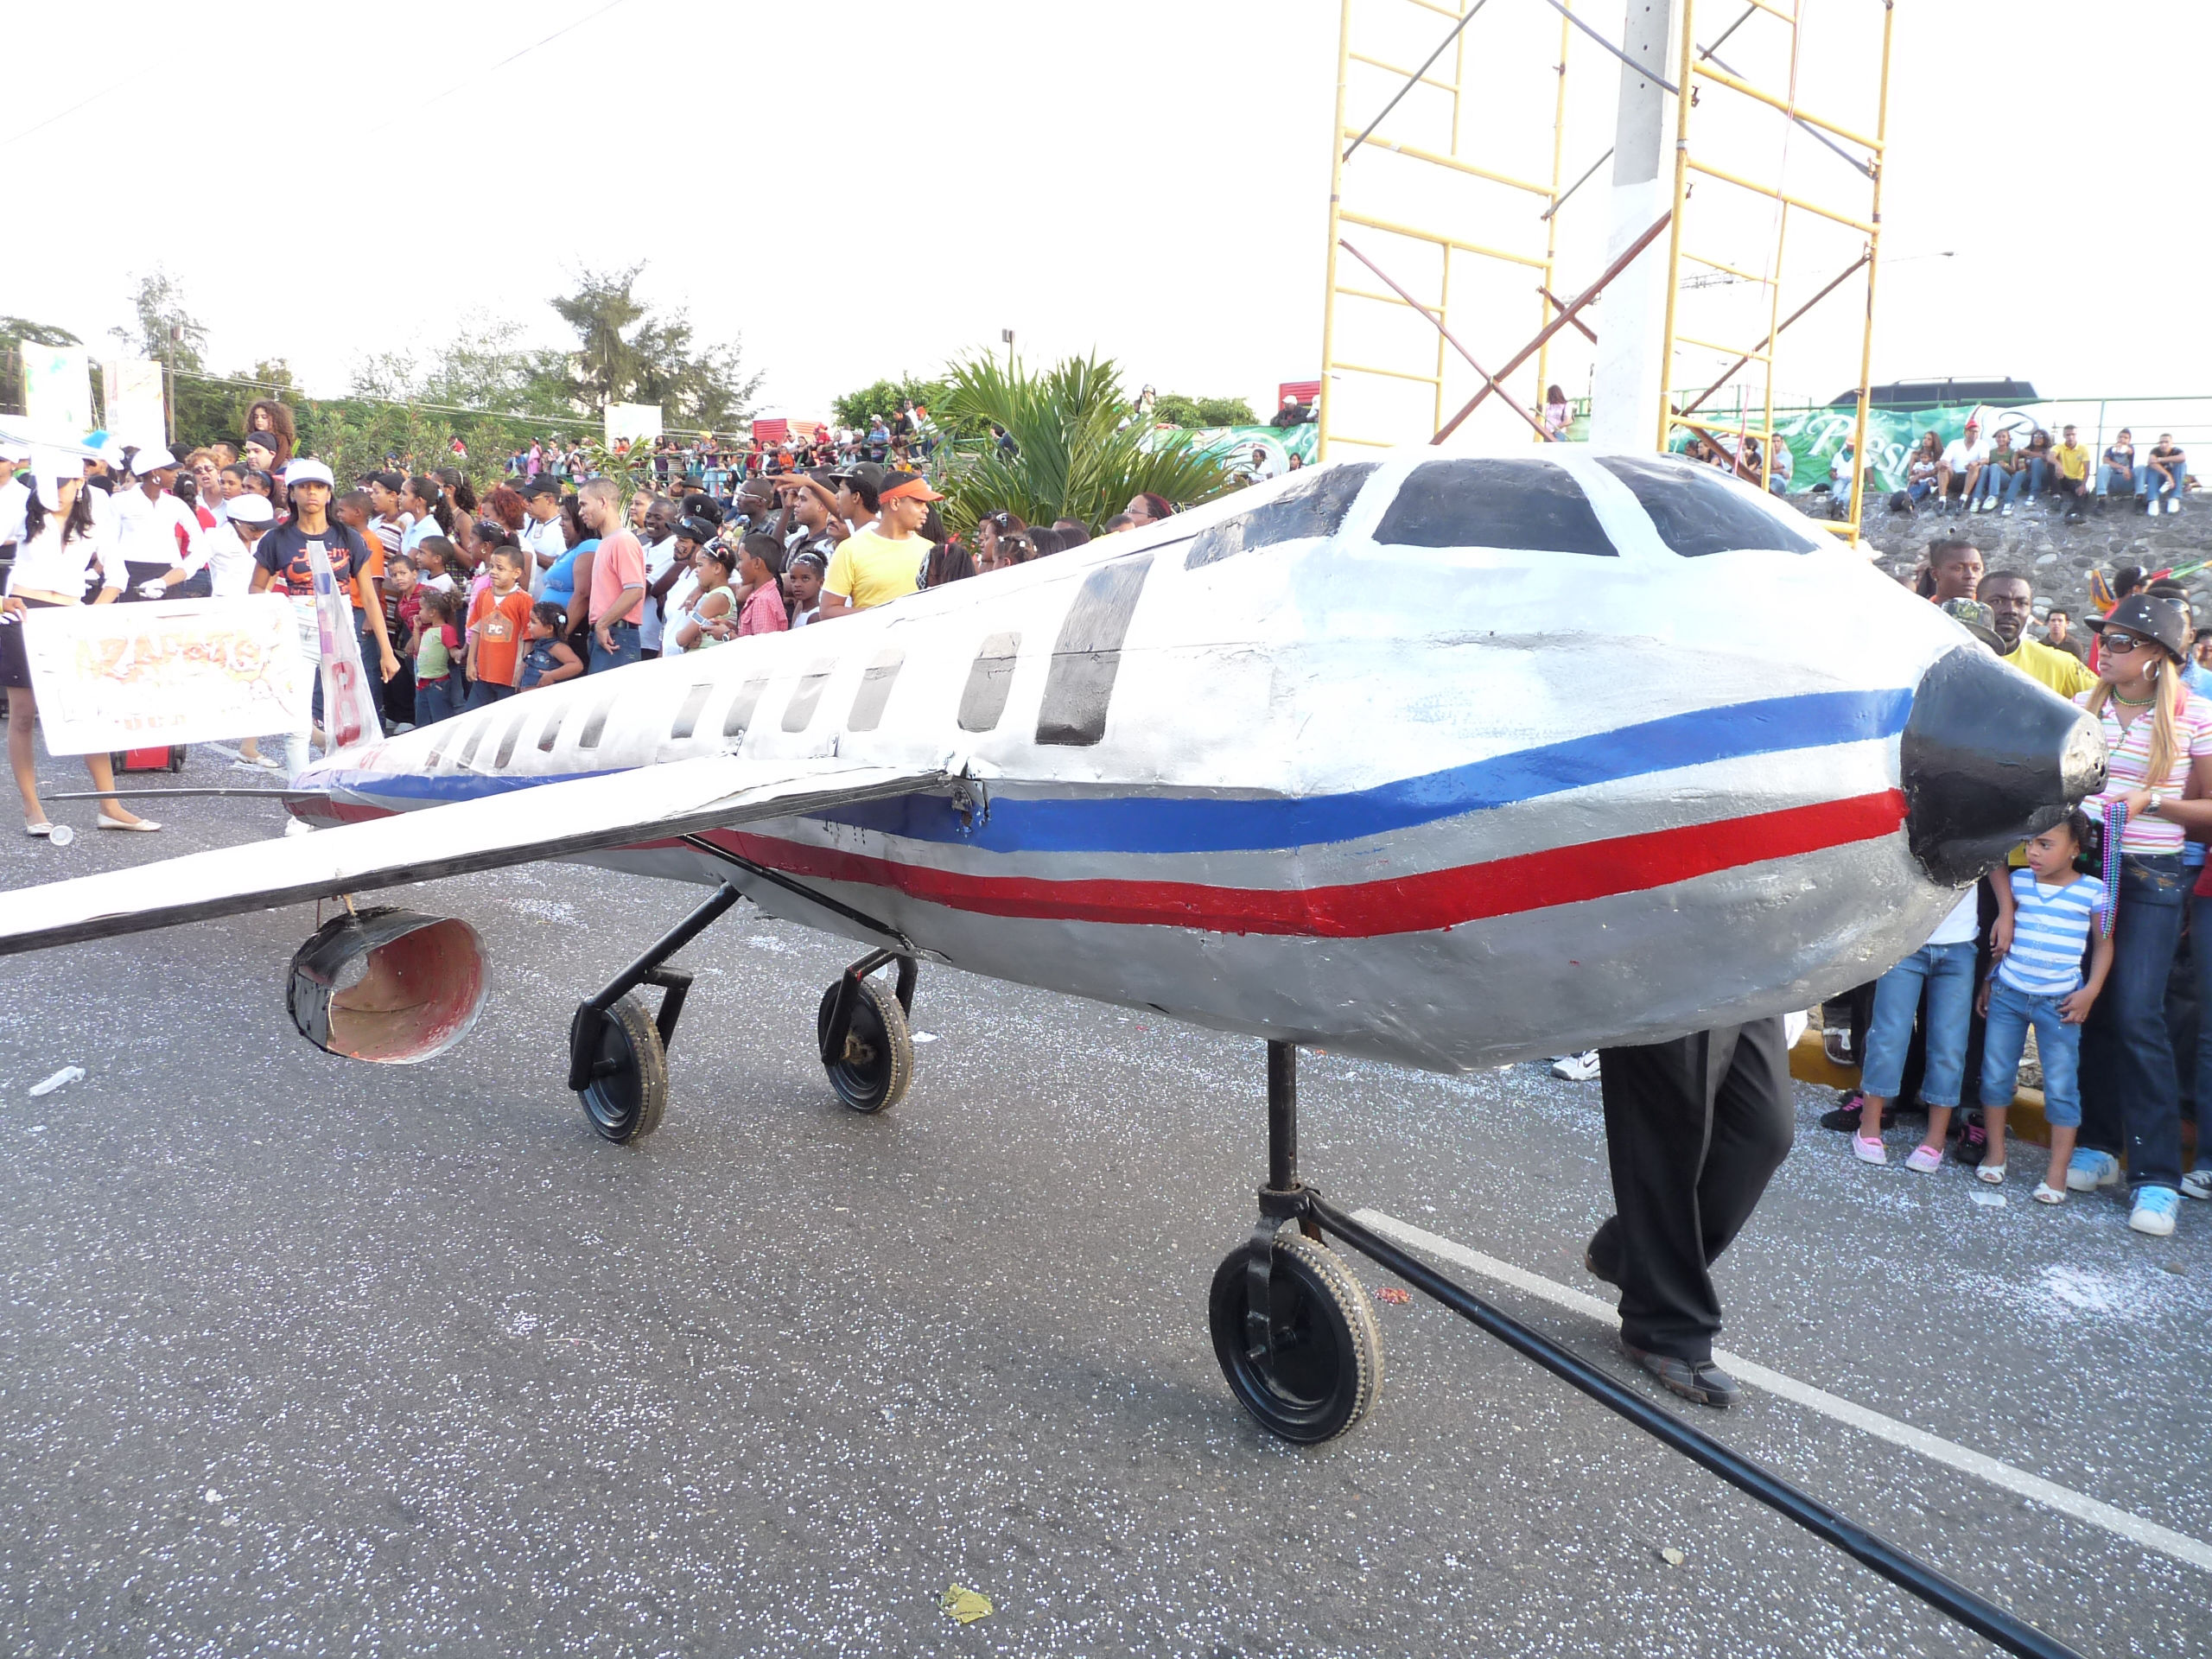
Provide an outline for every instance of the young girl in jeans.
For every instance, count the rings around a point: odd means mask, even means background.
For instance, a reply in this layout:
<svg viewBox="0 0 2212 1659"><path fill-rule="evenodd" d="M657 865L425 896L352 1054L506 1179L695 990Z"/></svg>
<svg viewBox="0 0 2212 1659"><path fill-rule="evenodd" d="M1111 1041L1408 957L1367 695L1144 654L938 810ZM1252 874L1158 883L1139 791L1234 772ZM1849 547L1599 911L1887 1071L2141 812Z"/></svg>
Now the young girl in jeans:
<svg viewBox="0 0 2212 1659"><path fill-rule="evenodd" d="M2082 1118L2066 1179L2071 1191L2088 1192L2120 1181L2122 1154L2133 1198L2131 1228L2159 1237L2174 1231L2181 1182L2178 1099L2164 999L2183 922L2186 883L2182 850L2185 832L2212 830L2212 700L2190 696L2179 673L2191 645L2191 615L2185 601L2139 591L2120 599L2107 615L2090 624L2100 633L2099 684L2076 698L2102 728L2108 754L2107 788L2082 804L2094 813L2116 803L2126 805L2110 976L2082 1032L2080 1073Z"/></svg>
<svg viewBox="0 0 2212 1659"><path fill-rule="evenodd" d="M1888 1158L1881 1136L1884 1110L1893 1105L1899 1090L1923 985L1927 992L1926 1066L1919 1094L1929 1110L1926 1136L1904 1160L1908 1169L1929 1173L1941 1166L1951 1112L1959 1104L1974 990L1975 938L1978 927L1978 889L1970 889L1923 947L1897 963L1876 982L1872 1020L1867 1029L1861 1077L1862 1106L1860 1127L1853 1133L1853 1154L1862 1161L1884 1165Z"/></svg>
<svg viewBox="0 0 2212 1659"><path fill-rule="evenodd" d="M2005 1174L2005 1126L2028 1028L2037 1031L2050 1142L2047 1171L2032 1194L2036 1201L2056 1205L2067 1198L2066 1177L2081 1118L2079 1077L2080 1030L2104 986L2114 956L2112 936L2097 926L2108 892L2102 880L2076 872L2076 861L2088 847L2088 816L2078 810L2025 844L2026 868L1991 873L1999 912L1993 936L2000 960L1979 995L1987 1028L1980 1087L1989 1151L1976 1173L1984 1183L2000 1184ZM2095 946L2086 982L2080 965L2094 930Z"/></svg>

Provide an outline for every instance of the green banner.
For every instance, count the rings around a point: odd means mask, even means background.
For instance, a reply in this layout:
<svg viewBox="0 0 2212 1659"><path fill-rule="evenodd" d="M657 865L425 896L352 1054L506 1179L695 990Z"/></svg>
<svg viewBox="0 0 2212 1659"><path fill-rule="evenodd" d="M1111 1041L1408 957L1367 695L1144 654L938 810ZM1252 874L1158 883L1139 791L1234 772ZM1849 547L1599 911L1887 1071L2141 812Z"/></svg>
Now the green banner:
<svg viewBox="0 0 2212 1659"><path fill-rule="evenodd" d="M1319 425L1311 422L1282 429L1267 425L1235 426L1191 430L1195 449L1222 453L1230 460L1233 470L1249 470L1255 445L1264 450L1269 476L1280 476L1287 470L1290 458L1296 455L1302 466L1312 466L1316 460Z"/></svg>
<svg viewBox="0 0 2212 1659"><path fill-rule="evenodd" d="M1962 436L1966 420L1977 418L1981 439L1993 441L1999 430L2011 430L2015 449L2024 449L2036 429L2049 431L2056 443L2059 427L2039 405L2003 406L1984 404L1916 410L1872 409L1868 411L1865 454L1861 457L1868 499L1906 488L1910 453L1926 434L1933 432L1942 447ZM1847 406L1776 412L1776 432L1790 452L1793 466L1788 493L1800 495L1831 480L1833 461L1840 448L1852 438L1856 423L1856 409ZM1729 425L1757 424L1757 410L1745 418L1732 413L1713 417ZM1694 435L1683 434L1673 447L1686 448ZM1716 431L1715 436L1734 445L1733 435Z"/></svg>

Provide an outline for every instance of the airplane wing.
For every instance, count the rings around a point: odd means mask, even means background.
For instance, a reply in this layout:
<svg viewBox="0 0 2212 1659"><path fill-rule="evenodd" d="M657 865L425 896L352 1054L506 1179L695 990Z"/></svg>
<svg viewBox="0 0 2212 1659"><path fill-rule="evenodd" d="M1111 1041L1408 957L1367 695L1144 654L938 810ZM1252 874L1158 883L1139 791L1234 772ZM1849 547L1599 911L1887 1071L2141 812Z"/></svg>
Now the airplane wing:
<svg viewBox="0 0 2212 1659"><path fill-rule="evenodd" d="M258 842L8 893L0 906L0 956L676 836L767 818L804 814L944 785L950 773L820 760L768 763L713 755L542 785L293 837Z"/></svg>

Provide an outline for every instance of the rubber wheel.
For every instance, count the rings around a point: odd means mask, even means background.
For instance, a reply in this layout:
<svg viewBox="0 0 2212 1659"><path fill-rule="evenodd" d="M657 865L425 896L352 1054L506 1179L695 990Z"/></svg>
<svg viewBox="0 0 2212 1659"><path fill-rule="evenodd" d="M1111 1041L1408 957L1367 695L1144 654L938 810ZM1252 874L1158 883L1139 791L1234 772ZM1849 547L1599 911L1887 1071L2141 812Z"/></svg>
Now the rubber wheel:
<svg viewBox="0 0 2212 1659"><path fill-rule="evenodd" d="M863 978L852 1014L844 1055L824 1066L831 1086L842 1103L857 1113L874 1114L898 1103L912 1081L913 1065L912 1044L905 1013L895 996L872 979ZM834 983L824 994L817 1014L817 1046L828 1029L838 988Z"/></svg>
<svg viewBox="0 0 2212 1659"><path fill-rule="evenodd" d="M1333 1252L1292 1230L1277 1235L1271 1281L1276 1320L1271 1352L1255 1361L1246 1351L1247 1267L1253 1248L1249 1243L1225 1259L1214 1275L1210 1297L1210 1325L1217 1357L1236 1399L1268 1431L1292 1443L1317 1445L1354 1427L1372 1408L1380 1389L1382 1369L1380 1339L1370 1302L1352 1274Z"/></svg>
<svg viewBox="0 0 2212 1659"><path fill-rule="evenodd" d="M594 1053L595 1077L578 1096L595 1131L607 1141L624 1145L653 1133L661 1124L669 1091L666 1054L654 1020L634 995L625 995L609 1009Z"/></svg>

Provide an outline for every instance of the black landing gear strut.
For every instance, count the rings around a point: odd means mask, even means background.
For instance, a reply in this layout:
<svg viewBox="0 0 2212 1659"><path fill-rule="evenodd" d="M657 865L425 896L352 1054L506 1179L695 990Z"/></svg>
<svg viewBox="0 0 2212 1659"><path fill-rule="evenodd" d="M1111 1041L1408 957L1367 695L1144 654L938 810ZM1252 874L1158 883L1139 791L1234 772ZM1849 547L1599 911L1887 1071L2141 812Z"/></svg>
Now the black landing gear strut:
<svg viewBox="0 0 2212 1659"><path fill-rule="evenodd" d="M880 949L853 963L823 995L817 1017L820 1057L832 1088L844 1105L859 1113L874 1114L896 1103L908 1088L913 1071L913 1053L908 1020L918 973L914 957ZM870 976L882 967L896 963L895 991L888 992Z"/></svg>
<svg viewBox="0 0 2212 1659"><path fill-rule="evenodd" d="M1672 1447L2004 1649L2034 1659L2081 1659L2073 1650L1870 1532L1457 1284L1326 1200L1297 1175L1296 1046L1272 1041L1268 1046L1268 1167L1255 1233L1222 1263L1212 1281L1208 1314L1216 1354L1235 1396L1268 1431L1294 1443L1319 1443L1347 1432L1373 1408L1382 1375L1381 1347L1371 1305L1342 1257L1319 1242L1328 1234Z"/></svg>
<svg viewBox="0 0 2212 1659"><path fill-rule="evenodd" d="M606 1139L621 1145L651 1134L662 1122L668 1093L667 1050L692 982L690 974L664 966L667 960L737 903L742 894L727 882L593 997L579 1005L571 1022L569 1088L578 1095L594 1129ZM657 1017L650 1016L634 991L649 983L664 991Z"/></svg>

